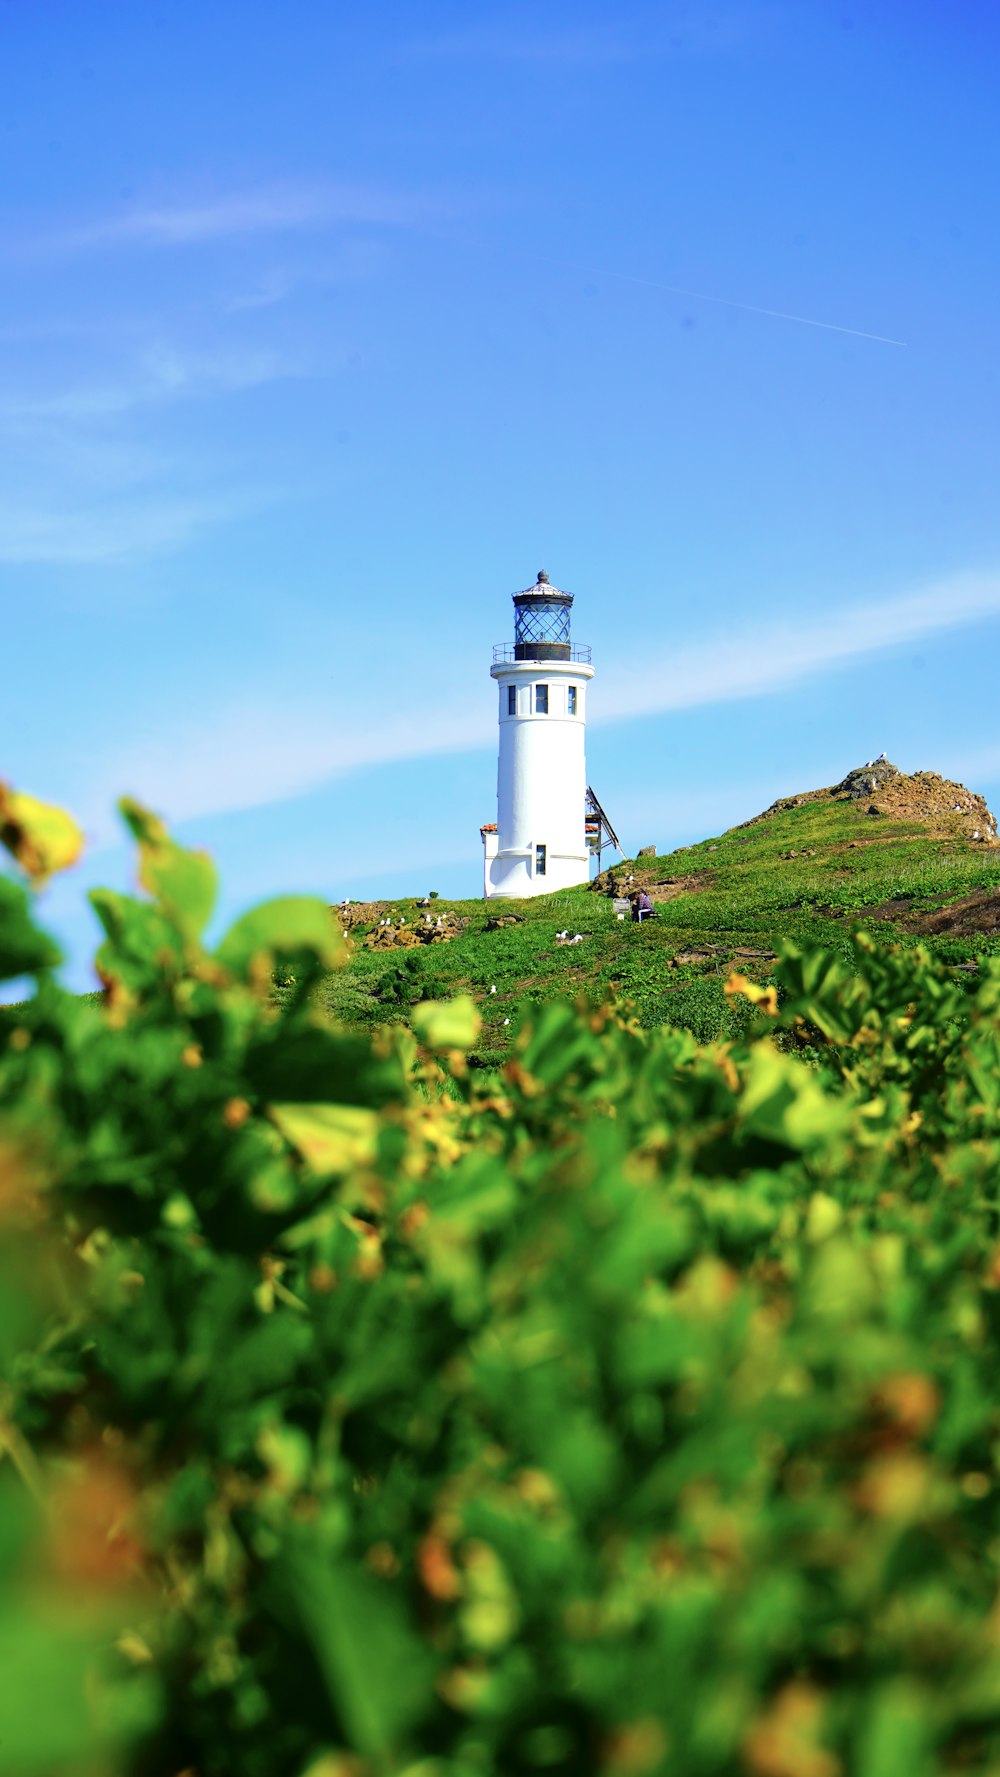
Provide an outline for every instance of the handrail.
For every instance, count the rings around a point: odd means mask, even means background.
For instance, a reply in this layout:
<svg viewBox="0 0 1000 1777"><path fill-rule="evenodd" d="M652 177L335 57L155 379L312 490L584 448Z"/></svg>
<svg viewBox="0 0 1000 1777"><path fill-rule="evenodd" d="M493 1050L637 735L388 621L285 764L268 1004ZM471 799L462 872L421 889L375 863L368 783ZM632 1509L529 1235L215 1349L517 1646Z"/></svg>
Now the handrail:
<svg viewBox="0 0 1000 1777"><path fill-rule="evenodd" d="M537 664L544 665L558 664L559 660L585 664L590 664L592 660L592 648L588 646L570 647L568 654L561 655L554 663L551 658L539 658ZM514 646L495 645L493 649L493 664L508 663L531 664L531 657L524 659L516 654Z"/></svg>

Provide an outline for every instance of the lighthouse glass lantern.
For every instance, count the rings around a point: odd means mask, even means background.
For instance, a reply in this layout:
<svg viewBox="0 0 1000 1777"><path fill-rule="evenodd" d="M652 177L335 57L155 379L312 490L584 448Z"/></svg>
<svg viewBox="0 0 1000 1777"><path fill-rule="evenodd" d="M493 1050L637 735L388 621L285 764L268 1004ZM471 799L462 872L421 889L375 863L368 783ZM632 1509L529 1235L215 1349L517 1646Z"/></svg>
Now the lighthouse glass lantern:
<svg viewBox="0 0 1000 1777"><path fill-rule="evenodd" d="M570 630L573 595L552 585L542 571L533 586L512 596L515 609L514 644L495 647L491 674L499 689L499 736L496 821L481 828L484 847L484 892L486 897L523 897L550 892L588 881L590 856L585 830L586 775L585 758L586 692L593 673L590 648L572 646Z"/></svg>

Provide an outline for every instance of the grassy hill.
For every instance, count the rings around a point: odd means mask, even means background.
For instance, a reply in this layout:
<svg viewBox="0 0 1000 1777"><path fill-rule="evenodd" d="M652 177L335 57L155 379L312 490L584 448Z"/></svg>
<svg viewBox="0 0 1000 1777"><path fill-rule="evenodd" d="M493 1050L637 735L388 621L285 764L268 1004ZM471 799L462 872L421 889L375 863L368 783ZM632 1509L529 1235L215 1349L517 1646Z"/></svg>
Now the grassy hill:
<svg viewBox="0 0 1000 1777"><path fill-rule="evenodd" d="M337 1017L359 1025L402 1018L416 1001L470 990L485 1016L479 1058L486 1063L504 1053L520 1002L568 994L600 999L610 993L633 1002L642 1024L683 1024L702 1041L736 1035L751 1013L746 1001L726 998L723 985L733 968L763 983L782 944L818 941L849 956L852 931L861 925L884 943L926 944L973 981L977 956L1000 952L1000 855L992 817L979 797L931 773L903 774L890 767L862 768L836 786L785 799L741 827L663 856L622 862L589 886L518 902L415 900L354 904L344 918L352 948L349 965L324 983L324 1002ZM611 895L647 886L657 907L657 918L640 926L616 919ZM559 941L562 931L583 936L577 944Z"/></svg>

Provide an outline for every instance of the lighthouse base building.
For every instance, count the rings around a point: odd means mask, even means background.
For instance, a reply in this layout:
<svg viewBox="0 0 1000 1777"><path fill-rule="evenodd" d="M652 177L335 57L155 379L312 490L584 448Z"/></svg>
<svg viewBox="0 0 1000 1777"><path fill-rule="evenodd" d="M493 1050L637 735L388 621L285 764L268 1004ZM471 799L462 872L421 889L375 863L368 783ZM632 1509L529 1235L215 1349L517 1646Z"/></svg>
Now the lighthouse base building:
<svg viewBox="0 0 1000 1777"><path fill-rule="evenodd" d="M534 586L515 595L515 639L513 647L495 647L491 674L499 690L499 738L496 822L483 826L485 897L528 897L587 882L591 852L586 830L585 732L587 689L594 672L588 648L573 648L570 641L570 614L574 595L556 589L541 571Z"/></svg>

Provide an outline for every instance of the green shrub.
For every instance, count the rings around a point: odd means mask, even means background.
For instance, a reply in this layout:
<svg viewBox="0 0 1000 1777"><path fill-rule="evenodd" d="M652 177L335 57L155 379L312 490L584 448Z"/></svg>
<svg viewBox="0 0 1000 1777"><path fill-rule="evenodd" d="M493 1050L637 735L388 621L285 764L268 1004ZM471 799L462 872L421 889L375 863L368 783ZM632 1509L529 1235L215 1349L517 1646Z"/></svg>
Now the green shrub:
<svg viewBox="0 0 1000 1777"><path fill-rule="evenodd" d="M479 1022L471 1001L421 1004L405 1026L360 1037L317 1011L315 987L341 945L326 908L308 901L275 902L243 918L212 953L201 944L215 886L210 865L129 804L145 897L97 894L104 1003L80 1002L58 989L24 890L5 880L0 897L0 966L37 975L35 997L0 1025L0 1202L10 1287L1 1292L0 1559L11 1578L0 1642L15 1678L0 1688L4 1772L288 1777L655 1777L927 1777L1000 1766L1000 1640L998 1636L1000 967L988 965L972 993L922 950L787 951L767 988L731 978L732 1040L700 1046L688 1030L644 1030L624 1012L552 1002L525 1010L512 1054L496 1074L466 1067ZM283 968L296 979L277 1004L271 980Z"/></svg>

